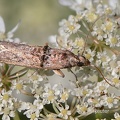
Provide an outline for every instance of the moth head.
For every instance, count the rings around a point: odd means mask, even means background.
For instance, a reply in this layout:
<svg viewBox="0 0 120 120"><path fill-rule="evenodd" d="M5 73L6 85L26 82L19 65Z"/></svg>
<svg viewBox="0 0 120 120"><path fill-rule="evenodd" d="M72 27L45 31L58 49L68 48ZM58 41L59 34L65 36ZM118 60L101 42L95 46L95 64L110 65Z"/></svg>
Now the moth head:
<svg viewBox="0 0 120 120"><path fill-rule="evenodd" d="M78 66L86 66L90 65L90 61L83 56L78 56L79 59Z"/></svg>

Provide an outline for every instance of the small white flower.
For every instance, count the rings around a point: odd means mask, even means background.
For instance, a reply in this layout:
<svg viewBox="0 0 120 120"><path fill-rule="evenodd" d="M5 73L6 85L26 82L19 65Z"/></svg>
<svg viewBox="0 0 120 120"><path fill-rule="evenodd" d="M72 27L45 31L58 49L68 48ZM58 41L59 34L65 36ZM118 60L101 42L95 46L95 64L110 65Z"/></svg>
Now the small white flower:
<svg viewBox="0 0 120 120"><path fill-rule="evenodd" d="M85 8L90 10L91 8L92 10L93 5L91 0L87 1L89 0L73 0L75 1L71 0L59 0L59 2L63 5L69 6L69 7L77 12L82 11L85 9Z"/></svg>
<svg viewBox="0 0 120 120"><path fill-rule="evenodd" d="M102 105L100 101L100 96L99 98L97 97L92 98L94 97L90 98L89 97L87 101L89 105L96 107L101 107ZM94 96L94 94L91 95Z"/></svg>
<svg viewBox="0 0 120 120"><path fill-rule="evenodd" d="M108 56L106 51L102 51L104 52L98 52L97 55L98 61L97 59L96 64L98 67L101 63L103 67L107 66L110 60L111 60L109 56Z"/></svg>
<svg viewBox="0 0 120 120"><path fill-rule="evenodd" d="M10 120L10 117L15 117L15 109L13 104L14 104L11 100L11 103L9 100L9 103L3 103L1 107L0 105L0 115L2 115L2 120ZM14 102L15 102L15 101L14 100Z"/></svg>
<svg viewBox="0 0 120 120"><path fill-rule="evenodd" d="M106 20L104 23L103 25L102 23L101 29L105 32L106 32L107 35L109 32L114 32L112 31L116 29L116 25L115 22L111 21L113 20L109 21Z"/></svg>
<svg viewBox="0 0 120 120"><path fill-rule="evenodd" d="M48 104L52 103L57 100L59 93L60 95L60 90L57 88L58 86L56 83L52 88L50 84L45 84L44 88L45 86L44 91L42 95L43 100L44 104Z"/></svg>
<svg viewBox="0 0 120 120"><path fill-rule="evenodd" d="M120 114L116 112L115 112L114 116L115 120L120 120Z"/></svg>
<svg viewBox="0 0 120 120"><path fill-rule="evenodd" d="M11 37L13 37L15 31L18 29L20 22L10 31L7 33L6 34L5 24L3 19L0 15L0 40L4 40L12 42L15 40Z"/></svg>
<svg viewBox="0 0 120 120"><path fill-rule="evenodd" d="M115 35L113 36L110 34L106 40L106 45L110 45L110 47L115 47L115 46L119 47L120 45L120 36L119 35Z"/></svg>
<svg viewBox="0 0 120 120"><path fill-rule="evenodd" d="M94 93L96 93L93 95L100 96L102 94L107 94L108 93L108 89L110 85L107 83L105 82L107 81L101 81L100 83L99 81L94 89Z"/></svg>
<svg viewBox="0 0 120 120"><path fill-rule="evenodd" d="M20 107L19 105L18 111L21 112L22 110L26 110L26 109L30 108L30 106L28 102L20 102L19 100Z"/></svg>
<svg viewBox="0 0 120 120"><path fill-rule="evenodd" d="M70 112L69 107L68 105L65 105L65 108L61 107L59 108L60 112L58 115L60 117L67 120L69 118L67 117L71 115L71 110Z"/></svg>
<svg viewBox="0 0 120 120"><path fill-rule="evenodd" d="M58 45L56 40L57 38L57 36L55 35L50 35L52 36L49 36L48 40L53 46L54 44L56 48Z"/></svg>
<svg viewBox="0 0 120 120"><path fill-rule="evenodd" d="M86 49L84 55L86 59L88 59L91 63L94 59L95 53L94 49L93 51L90 49Z"/></svg>
<svg viewBox="0 0 120 120"><path fill-rule="evenodd" d="M119 78L120 72L120 61L114 60L113 64L110 66L111 70L111 74L113 77L114 79L114 77Z"/></svg>
<svg viewBox="0 0 120 120"><path fill-rule="evenodd" d="M79 104L76 106L77 110L78 113L84 115L89 114L93 112L94 112L94 111L93 107L91 107L87 104L89 103L84 102L86 103Z"/></svg>
<svg viewBox="0 0 120 120"><path fill-rule="evenodd" d="M73 32L73 34L77 33L78 29L79 31L80 25L81 24L79 24L75 21L72 19L68 18L68 20L63 19L59 24L60 26L59 30L59 34L62 36L66 36L68 38Z"/></svg>
<svg viewBox="0 0 120 120"><path fill-rule="evenodd" d="M24 80L19 80L21 79L17 80L13 80L12 82L12 86L11 89L13 90L17 90L16 91L17 94L21 92L22 90L26 90L26 85L24 85Z"/></svg>
<svg viewBox="0 0 120 120"><path fill-rule="evenodd" d="M77 37L76 39L75 37L74 46L77 47L79 49L84 49L85 45L85 40L81 37L82 38Z"/></svg>
<svg viewBox="0 0 120 120"><path fill-rule="evenodd" d="M85 98L90 96L91 95L93 91L90 89L89 89L87 85L82 87L76 88L75 87L73 91L71 91L71 94L78 97L78 98L85 97Z"/></svg>
<svg viewBox="0 0 120 120"><path fill-rule="evenodd" d="M51 113L51 114L46 115L46 120L57 120L56 116L57 118L57 115Z"/></svg>
<svg viewBox="0 0 120 120"><path fill-rule="evenodd" d="M38 120L40 115L41 110L43 109L43 105L41 101L42 100L35 99L32 105L32 103L27 104L27 107L25 112L23 113L29 118L31 119L29 120ZM28 105L29 105L29 106L28 107Z"/></svg>
<svg viewBox="0 0 120 120"><path fill-rule="evenodd" d="M97 18L97 14L94 13L94 11L90 11L92 12L89 11L87 12L86 13L85 18L89 23L90 21L90 23L95 21Z"/></svg>
<svg viewBox="0 0 120 120"><path fill-rule="evenodd" d="M113 78L112 81L112 85L113 85L118 88L120 87L120 82L119 78Z"/></svg>
<svg viewBox="0 0 120 120"><path fill-rule="evenodd" d="M60 94L60 98L59 102L63 102L63 103L68 100L70 92L70 90L64 89L62 89L62 92Z"/></svg>
<svg viewBox="0 0 120 120"><path fill-rule="evenodd" d="M12 96L11 98L12 94L12 91L10 90L6 92L6 90L4 88L1 92L0 96L0 100L1 100L3 104L7 104L8 102L12 102Z"/></svg>
<svg viewBox="0 0 120 120"><path fill-rule="evenodd" d="M103 101L102 99L101 103L104 103L102 104L109 107L107 108L112 108L113 106L113 105L117 104L119 100L118 100L114 94L112 94L108 96L106 95L102 96Z"/></svg>

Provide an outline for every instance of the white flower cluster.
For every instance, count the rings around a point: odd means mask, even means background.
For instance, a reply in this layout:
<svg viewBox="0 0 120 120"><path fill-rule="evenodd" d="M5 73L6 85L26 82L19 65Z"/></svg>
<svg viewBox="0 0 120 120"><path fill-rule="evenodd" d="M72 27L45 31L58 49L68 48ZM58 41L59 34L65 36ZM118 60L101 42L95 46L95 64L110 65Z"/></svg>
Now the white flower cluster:
<svg viewBox="0 0 120 120"><path fill-rule="evenodd" d="M14 73L10 71L12 71L14 67L10 65L4 65L0 66L0 70L1 75L0 82L0 115L2 115L2 120L10 120L11 117L15 117L17 114L16 110L23 113L28 118L31 120L78 120L91 114L100 112L101 113L110 112L120 108L119 106L120 100L120 57L119 59L120 53L119 49L120 45L120 37L119 33L120 25L120 19L117 15L116 8L109 3L109 5L105 5L105 4L98 0L83 0L60 0L61 3L68 6L76 12L76 15L70 15L67 20L63 19L59 24L60 28L58 29L59 35L50 37L52 42L58 47L62 47L66 49L70 50L75 53L79 50L79 56L80 54L90 61L95 67L90 66L82 68L75 67L75 80L70 80L70 89L67 88L61 84L56 84L52 85L49 83L49 79L45 76L46 70L40 70L40 74L37 73L31 74L29 72L25 78L20 78L26 74L28 70L25 68L21 70ZM1 16L0 18L0 40L19 42L19 39L14 39L13 36L14 32L18 29L19 23L10 32L6 33L5 29L5 25ZM22 94L33 97L35 99L31 102L24 102L15 97L14 92L18 94ZM120 118L119 113L115 112L113 120L119 120ZM92 80L95 79L96 76L96 81ZM96 120L100 120L97 117ZM98 71L95 70L96 67ZM116 90L111 90L113 88ZM101 77L99 73L102 75Z"/></svg>

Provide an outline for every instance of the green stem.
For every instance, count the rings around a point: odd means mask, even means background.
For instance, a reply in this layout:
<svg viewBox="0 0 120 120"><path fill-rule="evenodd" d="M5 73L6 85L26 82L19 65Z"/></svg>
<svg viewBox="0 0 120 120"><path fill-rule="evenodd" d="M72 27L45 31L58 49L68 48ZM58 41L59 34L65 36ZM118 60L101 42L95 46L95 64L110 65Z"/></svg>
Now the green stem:
<svg viewBox="0 0 120 120"><path fill-rule="evenodd" d="M15 118L14 116L13 120L20 120L20 119L17 109L15 112Z"/></svg>
<svg viewBox="0 0 120 120"><path fill-rule="evenodd" d="M100 113L96 113L95 116L96 119L102 119L102 114Z"/></svg>

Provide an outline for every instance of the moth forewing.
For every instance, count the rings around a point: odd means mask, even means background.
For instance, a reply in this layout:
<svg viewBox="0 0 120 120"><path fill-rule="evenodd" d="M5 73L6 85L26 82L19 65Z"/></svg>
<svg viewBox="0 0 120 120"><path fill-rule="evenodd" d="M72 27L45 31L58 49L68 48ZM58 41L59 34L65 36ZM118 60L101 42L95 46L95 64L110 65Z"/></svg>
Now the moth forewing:
<svg viewBox="0 0 120 120"><path fill-rule="evenodd" d="M33 68L45 69L49 69L54 70L55 73L60 75L60 76L64 77L64 75L60 69L69 68L76 66L85 66L89 65L90 62L83 56L78 56L72 53L71 51L58 49L49 47L48 45L42 46L33 46L24 44L20 44L12 42L0 41L0 62L21 66Z"/></svg>

